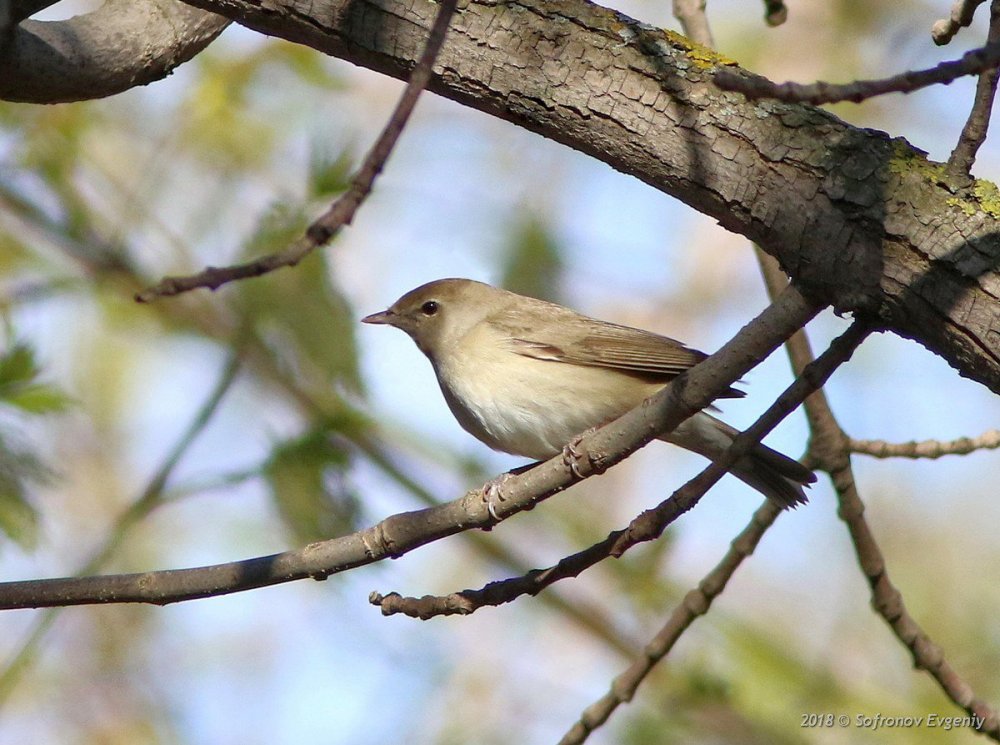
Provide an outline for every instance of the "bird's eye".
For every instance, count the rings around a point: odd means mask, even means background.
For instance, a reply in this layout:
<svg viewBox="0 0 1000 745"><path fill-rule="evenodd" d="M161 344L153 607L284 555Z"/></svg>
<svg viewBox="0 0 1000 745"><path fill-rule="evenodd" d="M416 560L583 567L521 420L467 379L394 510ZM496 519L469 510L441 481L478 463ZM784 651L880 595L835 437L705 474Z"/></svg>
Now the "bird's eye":
<svg viewBox="0 0 1000 745"><path fill-rule="evenodd" d="M426 316L433 316L438 312L439 308L439 304L435 301L431 300L424 303L421 307L421 312Z"/></svg>

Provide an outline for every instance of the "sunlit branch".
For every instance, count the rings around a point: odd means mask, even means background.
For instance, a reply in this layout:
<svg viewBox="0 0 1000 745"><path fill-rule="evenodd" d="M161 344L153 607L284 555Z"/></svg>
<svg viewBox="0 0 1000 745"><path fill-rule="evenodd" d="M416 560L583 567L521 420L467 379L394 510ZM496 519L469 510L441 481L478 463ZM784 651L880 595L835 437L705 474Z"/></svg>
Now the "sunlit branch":
<svg viewBox="0 0 1000 745"><path fill-rule="evenodd" d="M695 42L709 48L714 48L714 41L708 21L706 11L706 0L673 0L673 15L679 20L684 35Z"/></svg>
<svg viewBox="0 0 1000 745"><path fill-rule="evenodd" d="M848 449L849 440L837 421L823 390L819 390L807 399L804 405L810 428L810 449L806 459L808 463L829 473L837 493L839 505L838 514L847 525L861 569L870 584L873 608L881 615L900 641L910 652L916 667L925 670L933 677L947 697L969 714L980 718L984 726L979 730L1000 741L1000 720L995 709L976 696L974 690L951 666L940 647L935 644L908 613L901 594L889 579L884 557L863 515L864 507L857 489ZM811 363L813 356L807 336L802 332L793 336L786 345L794 370L799 370ZM786 279L775 261L759 252L768 291L772 296L784 286Z"/></svg>

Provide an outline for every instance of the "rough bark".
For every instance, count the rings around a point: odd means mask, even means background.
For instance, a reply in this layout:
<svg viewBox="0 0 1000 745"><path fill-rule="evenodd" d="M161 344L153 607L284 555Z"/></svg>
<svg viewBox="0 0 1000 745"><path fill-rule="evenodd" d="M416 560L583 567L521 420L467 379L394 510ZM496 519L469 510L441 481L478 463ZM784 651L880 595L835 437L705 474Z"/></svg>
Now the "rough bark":
<svg viewBox="0 0 1000 745"><path fill-rule="evenodd" d="M0 39L0 99L34 103L56 103L98 98L116 94L163 78L177 66L195 56L229 24L228 19L170 0L110 0L93 12L62 21L25 21L12 29L9 36ZM15 20L45 3L20 2L13 8Z"/></svg>
<svg viewBox="0 0 1000 745"><path fill-rule="evenodd" d="M838 309L876 317L887 329L920 342L962 373L1000 393L1000 200L991 184L977 183L969 193L951 193L942 167L908 144L878 131L856 128L812 106L750 101L712 86L712 71L732 63L679 37L582 0L507 0L463 3L442 53L431 89L444 96L518 124L595 157L674 196L756 242L777 259L788 274ZM192 0L193 4L219 12L261 32L286 38L396 77L405 77L424 38L435 5L423 0L286 0L266 3L243 0Z"/></svg>
<svg viewBox="0 0 1000 745"><path fill-rule="evenodd" d="M687 42L683 37L649 27L584 0L474 0L461 5L429 88L444 96L515 123L591 155L716 218L724 226L757 242L802 286L840 310L874 317L886 328L921 343L965 375L1000 393L1000 200L993 185L980 181L961 193L949 188L943 165L930 162L908 143L880 132L856 128L817 108L772 102L749 102L712 86L713 71L733 63ZM424 41L436 5L424 0L189 0L192 5L220 13L258 31L312 46L327 53L397 77L406 77Z"/></svg>

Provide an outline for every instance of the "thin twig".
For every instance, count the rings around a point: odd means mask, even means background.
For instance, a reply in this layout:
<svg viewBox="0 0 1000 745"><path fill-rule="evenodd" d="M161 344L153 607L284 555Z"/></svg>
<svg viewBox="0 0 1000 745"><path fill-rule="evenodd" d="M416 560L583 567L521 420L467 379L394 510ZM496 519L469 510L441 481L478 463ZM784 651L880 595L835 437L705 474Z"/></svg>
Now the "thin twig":
<svg viewBox="0 0 1000 745"><path fill-rule="evenodd" d="M787 8L783 0L764 0L765 10L765 20L768 25L774 27L784 24L787 20L788 12Z"/></svg>
<svg viewBox="0 0 1000 745"><path fill-rule="evenodd" d="M846 448L846 436L842 436L839 447L833 440L827 442L834 448L818 447L814 452L819 466L831 474L838 496L838 514L847 526L856 554L859 565L870 586L872 606L910 653L915 667L927 671L938 684L946 696L977 722L972 728L1000 742L1000 718L996 709L976 696L972 688L949 663L942 648L935 643L909 613L900 592L889 577L884 556L870 527L864 517L865 508L859 494Z"/></svg>
<svg viewBox="0 0 1000 745"><path fill-rule="evenodd" d="M909 651L916 667L927 671L935 680L949 699L983 723L977 730L1000 741L1000 719L996 710L976 696L972 688L948 663L941 648L936 645L908 613L901 594L889 579L884 557L863 515L864 506L858 493L848 450L848 439L835 417L823 390L818 390L804 404L811 433L810 448L807 461L830 474L838 496L838 514L847 525L861 569L870 585L873 607ZM786 345L794 370L799 370L812 362L813 356L805 331L792 336ZM787 282L776 261L757 249L769 292L773 297Z"/></svg>
<svg viewBox="0 0 1000 745"><path fill-rule="evenodd" d="M164 501L164 488L175 468L214 415L232 384L240 367L240 354L234 350L222 371L217 382L185 430L140 494L118 517L101 545L76 573L79 577L99 571L111 557L129 530ZM0 672L0 709L6 704L10 695L34 658L40 643L63 608L51 607L38 617L18 650Z"/></svg>
<svg viewBox="0 0 1000 745"><path fill-rule="evenodd" d="M992 429L974 438L964 437L949 441L928 440L924 441L912 441L904 443L890 443L879 440L857 440L848 438L847 445L850 452L867 455L878 458L886 458L899 457L915 459L935 459L948 455L965 455L978 450L990 450L1000 448L1000 430Z"/></svg>
<svg viewBox="0 0 1000 745"><path fill-rule="evenodd" d="M697 618L706 614L714 601L724 590L728 582L745 559L752 555L762 537L774 522L782 510L769 500L756 510L749 523L733 540L725 556L674 609L665 624L643 650L642 656L614 679L607 693L585 709L580 718L560 740L560 745L580 745L595 730L604 724L618 706L632 699L639 686L652 670L671 650L678 639Z"/></svg>
<svg viewBox="0 0 1000 745"><path fill-rule="evenodd" d="M680 22L684 35L689 39L710 49L714 48L714 41L708 21L706 11L706 0L673 0L673 14Z"/></svg>
<svg viewBox="0 0 1000 745"><path fill-rule="evenodd" d="M713 80L720 89L738 92L750 99L770 98L793 103L810 103L815 105L845 101L859 102L875 96L896 92L907 93L935 84L947 84L960 77L979 73L1000 63L1000 44L990 44L967 53L957 60L943 62L932 68L906 72L882 79L853 81L845 84L837 84L821 81L810 84L801 84L792 82L774 83L765 77L742 70L727 68L719 69L714 75Z"/></svg>
<svg viewBox="0 0 1000 745"><path fill-rule="evenodd" d="M627 528L613 532L601 542L563 559L555 565L546 569L533 571L523 576L492 583L479 590L468 590L441 597L405 598L394 592L384 596L374 592L370 598L372 603L380 606L384 615L399 613L424 619L440 615L469 614L484 606L494 606L509 602L524 594L535 595L559 580L577 576L583 571L611 556L619 557L634 545L658 538L669 524L694 506L740 457L744 455L811 394L823 385L836 369L850 358L856 348L870 332L868 325L857 320L847 331L835 340L824 354L804 371L746 431L737 436L725 453L656 507L646 511L634 519Z"/></svg>
<svg viewBox="0 0 1000 745"><path fill-rule="evenodd" d="M971 170L976 158L977 153L986 138L998 82L998 68L994 66L980 72L973 105L955 148L950 155L947 165L948 172L953 178L971 180ZM1000 0L993 0L991 7L990 25L987 40L987 46L1000 44Z"/></svg>
<svg viewBox="0 0 1000 745"><path fill-rule="evenodd" d="M310 577L318 579L387 558L395 558L435 540L476 528L490 529L500 520L531 507L582 479L607 469L656 437L673 430L679 423L703 408L817 314L821 306L791 286L716 352L639 406L604 427L581 438L578 448L581 456L572 469L561 454L523 473L509 477L501 500L486 504L482 490L475 490L454 501L419 511L394 515L365 530L279 554L204 567L133 574L37 580L0 583L0 609L105 603L136 602L162 604L241 591Z"/></svg>
<svg viewBox="0 0 1000 745"><path fill-rule="evenodd" d="M949 43L961 28L971 26L976 8L986 0L955 0L949 18L936 21L933 26L931 33L934 43L940 46Z"/></svg>
<svg viewBox="0 0 1000 745"><path fill-rule="evenodd" d="M425 48L388 122L352 179L347 191L338 198L325 213L310 225L305 234L286 249L246 263L222 267L208 267L203 271L193 275L164 278L160 283L136 294L135 299L139 302L150 302L160 297L172 296L198 288L215 289L232 281L260 276L280 268L295 266L312 251L330 241L345 225L349 225L371 191L375 180L382 171L422 92L431 78L434 63L445 39L450 20L455 10L457 0L441 0L439 9L430 32Z"/></svg>

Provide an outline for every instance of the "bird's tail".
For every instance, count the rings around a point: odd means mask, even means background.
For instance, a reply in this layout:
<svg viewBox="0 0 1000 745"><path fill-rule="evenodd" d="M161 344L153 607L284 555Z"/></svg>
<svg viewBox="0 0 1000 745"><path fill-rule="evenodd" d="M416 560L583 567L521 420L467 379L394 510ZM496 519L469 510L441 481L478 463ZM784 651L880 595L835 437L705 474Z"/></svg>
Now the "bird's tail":
<svg viewBox="0 0 1000 745"><path fill-rule="evenodd" d="M803 487L816 481L815 474L798 462L762 444L758 444L729 469L732 474L784 508L794 507L808 502ZM663 439L715 461L731 444L738 431L724 422L704 412L700 412L687 420Z"/></svg>

